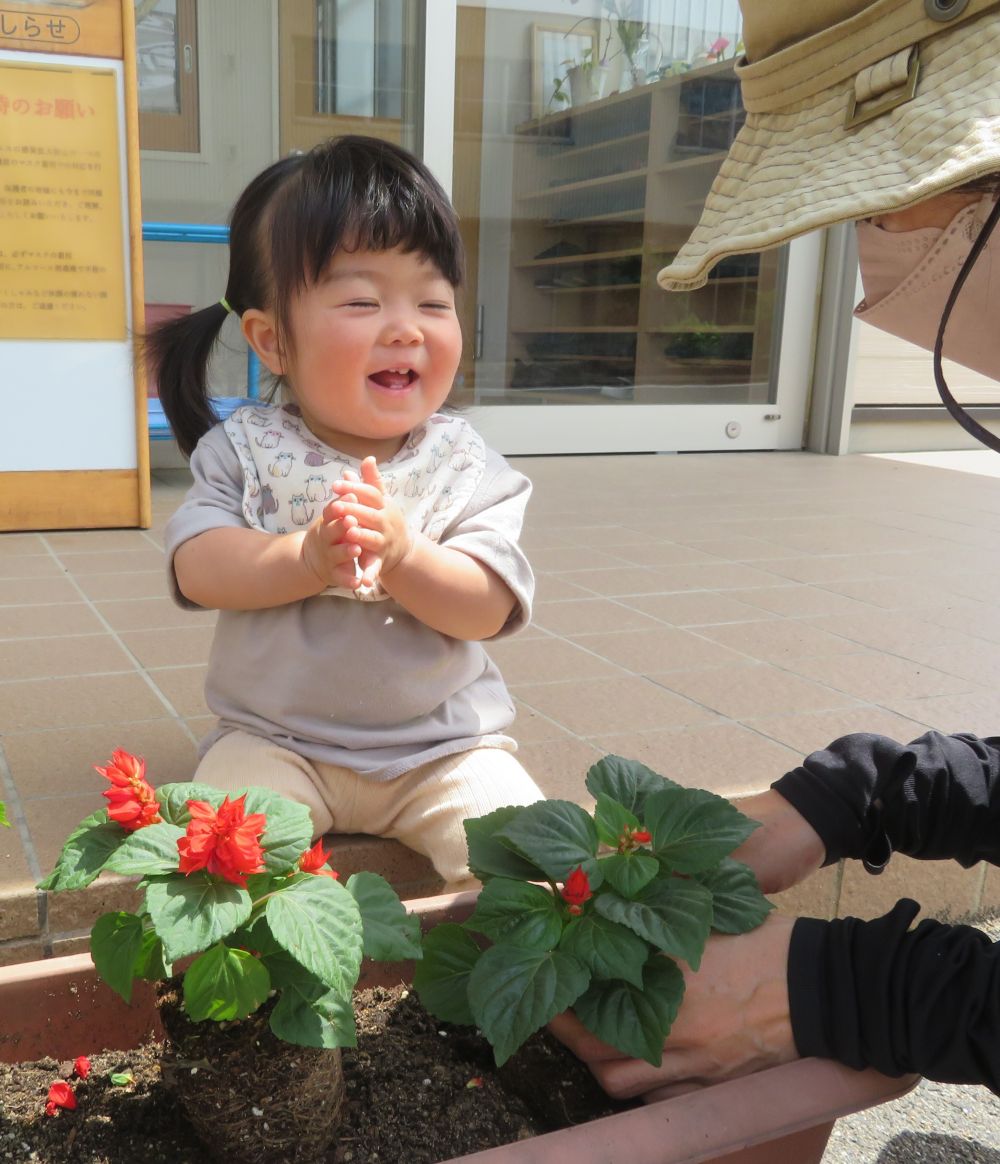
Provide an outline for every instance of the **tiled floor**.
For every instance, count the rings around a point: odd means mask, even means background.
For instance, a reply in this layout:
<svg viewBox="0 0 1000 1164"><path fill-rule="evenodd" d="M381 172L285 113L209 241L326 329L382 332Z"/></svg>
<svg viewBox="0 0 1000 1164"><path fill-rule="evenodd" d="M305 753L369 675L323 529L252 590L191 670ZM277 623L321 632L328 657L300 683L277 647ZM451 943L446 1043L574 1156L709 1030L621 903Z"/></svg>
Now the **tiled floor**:
<svg viewBox="0 0 1000 1164"><path fill-rule="evenodd" d="M672 777L733 796L764 787L809 751L848 731L868 729L910 739L930 727L990 734L1000 726L1000 545L1000 479L870 457L831 458L786 454L526 458L517 463L536 483L524 540L539 577L533 628L493 651L517 699L522 760L550 795L584 799L583 776L590 762L610 751L636 758ZM0 778L16 826L0 835L0 962L71 949L96 909L110 908L129 891L124 885L49 901L32 891L72 826L102 803L92 766L118 745L144 755L157 783L190 777L197 739L210 723L201 690L214 616L181 612L168 600L160 544L163 524L187 487L182 472L160 472L155 479L153 529L0 535ZM872 913L920 880L928 907L953 915L1000 908L998 872L898 862L877 882L853 869L829 869L785 900L790 909Z"/></svg>

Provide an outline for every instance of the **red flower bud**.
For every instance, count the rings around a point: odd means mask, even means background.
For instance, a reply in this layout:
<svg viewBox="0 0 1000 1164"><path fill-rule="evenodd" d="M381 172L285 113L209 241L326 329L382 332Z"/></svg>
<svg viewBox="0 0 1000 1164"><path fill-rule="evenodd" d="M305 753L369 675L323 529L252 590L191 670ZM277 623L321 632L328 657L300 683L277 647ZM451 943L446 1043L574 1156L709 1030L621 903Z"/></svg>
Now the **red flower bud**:
<svg viewBox="0 0 1000 1164"><path fill-rule="evenodd" d="M247 875L264 871L263 852L259 839L265 830L266 820L264 814L245 815L245 794L233 802L227 796L217 811L208 802L191 800L186 803L192 817L184 836L178 840L179 870L186 874L203 869L245 889Z"/></svg>
<svg viewBox="0 0 1000 1164"><path fill-rule="evenodd" d="M323 850L322 838L318 838L312 847L300 856L298 864L301 871L330 877L335 880L339 880L339 874L335 871L324 867L329 860L332 852Z"/></svg>
<svg viewBox="0 0 1000 1164"><path fill-rule="evenodd" d="M580 906L592 897L588 875L583 871L582 866L578 866L567 878L562 891L562 897L571 906L570 913L574 912L573 908ZM579 907L574 911L579 914Z"/></svg>
<svg viewBox="0 0 1000 1164"><path fill-rule="evenodd" d="M129 831L133 831L161 821L154 790L145 778L145 761L121 749L116 749L106 767L94 766L99 773L111 782L112 786L101 793L109 802L108 816Z"/></svg>
<svg viewBox="0 0 1000 1164"><path fill-rule="evenodd" d="M68 1110L76 1110L77 1103L74 1091L70 1084L63 1081L57 1081L50 1086L45 1109L46 1115L52 1116L56 1115L59 1108L64 1108Z"/></svg>
<svg viewBox="0 0 1000 1164"><path fill-rule="evenodd" d="M637 830L632 833L632 837L635 842L642 844L650 842L652 838L650 832L646 830Z"/></svg>
<svg viewBox="0 0 1000 1164"><path fill-rule="evenodd" d="M86 1080L89 1074L91 1065L88 1057L84 1056L79 1056L74 1061L73 1068L74 1072L80 1080Z"/></svg>

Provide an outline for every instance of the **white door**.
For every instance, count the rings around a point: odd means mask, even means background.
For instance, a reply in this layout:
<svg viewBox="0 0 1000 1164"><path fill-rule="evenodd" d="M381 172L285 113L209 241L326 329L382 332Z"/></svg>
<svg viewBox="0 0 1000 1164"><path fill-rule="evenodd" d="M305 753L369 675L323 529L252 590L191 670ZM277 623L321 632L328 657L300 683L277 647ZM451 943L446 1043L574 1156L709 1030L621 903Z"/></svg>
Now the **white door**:
<svg viewBox="0 0 1000 1164"><path fill-rule="evenodd" d="M453 194L469 251L469 277L463 310L466 349L456 398L492 445L509 454L801 448L807 398L821 245L817 236L760 256L734 256L718 267L705 289L679 294L660 291L654 278L693 227L714 174L744 116L732 65L740 32L737 0L703 6L635 0L633 21L608 21L598 0L581 0L570 10L556 0L529 6L514 0L483 0L473 6L435 0L427 5L423 154ZM685 19L683 27L672 23L674 10L713 9Z"/></svg>

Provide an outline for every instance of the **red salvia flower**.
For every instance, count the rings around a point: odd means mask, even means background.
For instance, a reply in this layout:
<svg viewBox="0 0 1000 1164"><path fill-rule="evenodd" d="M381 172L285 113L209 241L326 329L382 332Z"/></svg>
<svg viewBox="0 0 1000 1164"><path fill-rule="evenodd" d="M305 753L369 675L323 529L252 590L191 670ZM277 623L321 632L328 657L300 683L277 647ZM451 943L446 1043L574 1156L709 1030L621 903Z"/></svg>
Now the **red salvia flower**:
<svg viewBox="0 0 1000 1164"><path fill-rule="evenodd" d="M63 1081L56 1081L50 1087L45 1108L46 1115L55 1116L59 1108L64 1108L68 1110L75 1110L77 1106L76 1096L71 1085Z"/></svg>
<svg viewBox="0 0 1000 1164"><path fill-rule="evenodd" d="M330 877L335 880L339 880L339 874L335 871L323 867L330 860L331 851L324 851L322 845L322 838L318 838L312 847L300 856L298 864L301 871Z"/></svg>
<svg viewBox="0 0 1000 1164"><path fill-rule="evenodd" d="M97 771L111 782L112 787L105 790L102 795L109 801L108 816L129 831L133 831L161 821L154 790L145 778L145 761L121 749L116 749L106 767L94 766Z"/></svg>
<svg viewBox="0 0 1000 1164"><path fill-rule="evenodd" d="M632 839L636 842L641 844L648 843L652 840L651 833L646 830L637 830L632 833Z"/></svg>
<svg viewBox="0 0 1000 1164"><path fill-rule="evenodd" d="M582 905L592 897L588 875L583 871L582 866L578 866L567 878L562 891L562 896L569 906L569 912L574 915L579 915L582 911Z"/></svg>
<svg viewBox="0 0 1000 1164"><path fill-rule="evenodd" d="M91 1065L88 1057L84 1056L79 1056L74 1061L73 1068L74 1072L80 1080L86 1080L89 1074Z"/></svg>
<svg viewBox="0 0 1000 1164"><path fill-rule="evenodd" d="M191 800L186 803L192 817L184 836L178 840L179 870L186 874L202 869L245 888L247 875L264 871L263 852L259 840L265 829L266 821L264 814L245 815L245 795L232 802L228 795L216 811L208 802Z"/></svg>

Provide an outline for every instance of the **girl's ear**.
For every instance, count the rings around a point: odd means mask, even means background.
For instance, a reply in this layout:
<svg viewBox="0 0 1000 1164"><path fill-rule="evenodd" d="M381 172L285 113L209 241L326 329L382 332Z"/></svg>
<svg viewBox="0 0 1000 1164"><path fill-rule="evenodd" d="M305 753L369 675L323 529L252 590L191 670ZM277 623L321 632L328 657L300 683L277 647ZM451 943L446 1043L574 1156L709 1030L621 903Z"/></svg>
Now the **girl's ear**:
<svg viewBox="0 0 1000 1164"><path fill-rule="evenodd" d="M241 317L240 324L241 330L246 340L256 353L269 372L276 376L285 374L285 361L281 352L273 317L268 313L254 307L245 311Z"/></svg>

